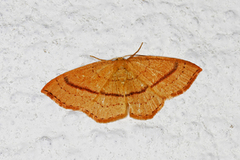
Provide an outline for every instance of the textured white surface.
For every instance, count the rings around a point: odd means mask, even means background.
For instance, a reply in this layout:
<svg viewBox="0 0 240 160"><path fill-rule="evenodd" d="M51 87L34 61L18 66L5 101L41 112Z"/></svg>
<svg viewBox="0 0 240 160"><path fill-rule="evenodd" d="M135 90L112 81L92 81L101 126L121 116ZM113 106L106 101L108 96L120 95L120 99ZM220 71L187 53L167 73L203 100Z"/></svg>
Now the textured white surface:
<svg viewBox="0 0 240 160"><path fill-rule="evenodd" d="M100 1L92 0L88 1L66 0L53 1L49 0L0 0L0 7L0 104L0 160L38 160L55 159L62 160L97 159L101 160L112 159L124 159L201 160L235 160L240 159L240 21L240 0L227 1L207 0L171 0L165 1L151 0L108 0ZM165 106L153 119L145 121L136 120L128 117L112 123L104 124L97 123L83 113L64 109L60 107L40 92L43 86L53 78L67 71L97 61L88 55L109 59L135 53L141 42L145 42L139 54L165 56L188 60L200 66L203 70L188 91L173 99L166 101Z"/></svg>

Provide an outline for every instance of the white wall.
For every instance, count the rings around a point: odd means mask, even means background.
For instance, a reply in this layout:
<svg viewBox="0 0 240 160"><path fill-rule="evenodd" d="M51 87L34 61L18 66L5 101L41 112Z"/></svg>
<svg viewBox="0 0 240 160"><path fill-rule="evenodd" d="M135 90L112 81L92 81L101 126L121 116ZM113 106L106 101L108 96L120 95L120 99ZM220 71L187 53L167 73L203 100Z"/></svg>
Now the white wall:
<svg viewBox="0 0 240 160"><path fill-rule="evenodd" d="M165 1L151 0L112 0L96 1L58 0L60 1L46 0L37 1L31 0L0 0L0 138L0 159L9 160L37 160L56 159L60 160L97 159L101 160L112 159L123 159L202 160L231 160L240 159L240 101L239 97L240 91L240 1L236 0L229 1L203 0L171 0ZM136 120L129 117L118 121L106 124L97 123L82 112L67 110L59 106L40 92L43 86L53 78L67 71L97 61L89 56L92 55L104 59L109 59L135 53L141 42L145 42L139 54L173 57L188 60L200 66L203 70L188 91L173 99L166 101L165 106L153 119L145 121Z"/></svg>

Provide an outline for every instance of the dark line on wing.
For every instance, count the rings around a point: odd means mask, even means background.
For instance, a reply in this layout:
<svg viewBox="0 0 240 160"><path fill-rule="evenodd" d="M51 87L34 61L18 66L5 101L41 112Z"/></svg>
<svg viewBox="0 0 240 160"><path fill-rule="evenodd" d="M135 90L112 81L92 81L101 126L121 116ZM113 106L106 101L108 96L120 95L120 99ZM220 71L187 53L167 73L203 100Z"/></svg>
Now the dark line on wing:
<svg viewBox="0 0 240 160"><path fill-rule="evenodd" d="M99 94L99 92L93 91L91 89L83 87L81 87L70 82L69 83L68 77L64 77L64 82L65 80L66 84L70 86L78 89L87 91L91 93L98 94ZM124 97L124 95L122 94L106 93L101 91L100 94L108 96ZM145 92L148 87L147 85L143 90L136 92L132 92L128 94L125 95L126 97L129 96L136 94L139 94Z"/></svg>
<svg viewBox="0 0 240 160"><path fill-rule="evenodd" d="M64 77L64 81L69 85L72 87L82 90L83 90L87 91L91 93L98 94L98 92L94 91L91 90L91 89L83 87L81 87L70 82L69 83L68 77Z"/></svg>
<svg viewBox="0 0 240 160"><path fill-rule="evenodd" d="M91 93L97 94L101 93L100 94L108 96L123 97L125 96L123 94L107 93L100 91L102 92L97 92L85 87L81 87L72 83L73 82L69 82L68 77L64 77L64 81L70 86L78 89L87 91ZM166 74L152 85L151 88L153 87L168 77L176 71L178 67L178 62L175 62L174 67L171 71ZM149 86L144 87L141 91L133 92L126 94L125 97L127 97L135 94L139 94L145 92Z"/></svg>
<svg viewBox="0 0 240 160"><path fill-rule="evenodd" d="M152 85L151 88L153 87L168 77L176 71L178 67L178 62L175 62L174 67L171 71L166 74Z"/></svg>
<svg viewBox="0 0 240 160"><path fill-rule="evenodd" d="M100 94L108 96L112 96L119 97L123 97L125 96L121 94L111 93L106 93L101 91Z"/></svg>
<svg viewBox="0 0 240 160"><path fill-rule="evenodd" d="M135 92L131 92L131 93L125 95L126 97L129 96L136 94L139 94L145 92L147 90L148 86L145 87L145 88L140 91Z"/></svg>
<svg viewBox="0 0 240 160"><path fill-rule="evenodd" d="M125 97L130 96L135 94L139 94L145 92L147 90L148 86L145 87L145 88L140 91L134 92L129 93L125 95ZM107 96L111 96L124 97L124 95L120 94L109 93L101 92L100 93Z"/></svg>

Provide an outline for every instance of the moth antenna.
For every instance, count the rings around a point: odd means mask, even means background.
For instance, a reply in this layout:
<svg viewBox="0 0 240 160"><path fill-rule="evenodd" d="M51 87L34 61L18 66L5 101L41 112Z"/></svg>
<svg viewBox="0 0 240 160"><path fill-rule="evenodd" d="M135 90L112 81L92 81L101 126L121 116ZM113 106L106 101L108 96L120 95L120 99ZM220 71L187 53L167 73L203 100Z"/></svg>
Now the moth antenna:
<svg viewBox="0 0 240 160"><path fill-rule="evenodd" d="M143 42L142 42L138 50L132 55L127 59L129 59L136 55L136 53L138 53L141 48L143 44Z"/></svg>
<svg viewBox="0 0 240 160"><path fill-rule="evenodd" d="M94 58L101 61L106 61L106 60L98 58L94 56L90 55L90 57Z"/></svg>

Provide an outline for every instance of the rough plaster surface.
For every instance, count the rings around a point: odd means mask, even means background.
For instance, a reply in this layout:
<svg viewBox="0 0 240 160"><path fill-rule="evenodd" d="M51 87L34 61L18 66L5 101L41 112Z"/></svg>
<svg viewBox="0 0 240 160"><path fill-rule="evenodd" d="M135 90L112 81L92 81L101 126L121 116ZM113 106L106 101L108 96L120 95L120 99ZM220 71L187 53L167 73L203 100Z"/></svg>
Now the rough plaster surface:
<svg viewBox="0 0 240 160"><path fill-rule="evenodd" d="M87 1L67 0L54 1L50 0L0 0L0 7L0 138L0 160L44 160L49 159L66 160L97 159L101 160L112 159L132 159L193 160L235 160L240 159L240 29L240 0L229 1L205 0L171 0L165 1L151 0L107 0L101 1L91 0ZM142 41L144 44L139 54L174 57L192 61L204 69L189 90L176 98L166 101L165 106L153 119L145 121L136 120L128 117L112 123L104 124L97 123L83 113L64 109L60 107L40 92L43 86L53 78L67 71L97 61L88 55L109 59L134 53Z"/></svg>

